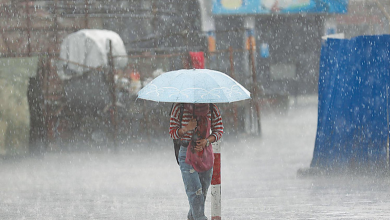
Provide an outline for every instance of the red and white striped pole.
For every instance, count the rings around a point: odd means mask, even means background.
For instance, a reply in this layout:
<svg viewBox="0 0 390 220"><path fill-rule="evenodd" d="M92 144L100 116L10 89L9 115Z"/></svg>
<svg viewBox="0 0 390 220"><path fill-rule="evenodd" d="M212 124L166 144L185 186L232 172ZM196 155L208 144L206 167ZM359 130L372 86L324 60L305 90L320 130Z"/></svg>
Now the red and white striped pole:
<svg viewBox="0 0 390 220"><path fill-rule="evenodd" d="M221 143L222 142L218 141L212 144L214 155L214 160L213 173L211 183L211 220L221 220Z"/></svg>

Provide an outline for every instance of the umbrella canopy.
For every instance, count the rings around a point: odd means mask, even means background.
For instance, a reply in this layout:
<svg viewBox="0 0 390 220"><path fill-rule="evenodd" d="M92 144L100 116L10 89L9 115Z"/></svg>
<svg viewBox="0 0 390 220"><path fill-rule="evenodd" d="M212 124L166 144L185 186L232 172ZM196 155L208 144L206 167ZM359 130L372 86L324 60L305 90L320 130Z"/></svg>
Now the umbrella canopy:
<svg viewBox="0 0 390 220"><path fill-rule="evenodd" d="M250 99L250 92L233 79L224 73L218 71L206 69L183 69L174 71L167 72L157 77L138 92L138 98L160 102L194 103L229 103L246 99Z"/></svg>

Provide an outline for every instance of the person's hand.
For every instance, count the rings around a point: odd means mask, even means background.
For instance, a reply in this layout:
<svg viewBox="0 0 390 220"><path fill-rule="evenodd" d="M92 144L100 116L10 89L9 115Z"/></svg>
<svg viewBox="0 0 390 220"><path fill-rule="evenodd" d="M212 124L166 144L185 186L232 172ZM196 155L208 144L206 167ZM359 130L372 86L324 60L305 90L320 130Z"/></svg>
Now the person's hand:
<svg viewBox="0 0 390 220"><path fill-rule="evenodd" d="M180 128L178 132L179 132L179 136L183 136L186 133L191 130L194 130L197 126L197 120L193 118L192 118L185 127Z"/></svg>
<svg viewBox="0 0 390 220"><path fill-rule="evenodd" d="M206 146L207 140L205 139L201 139L197 141L196 142L196 146L194 148L195 151L198 152L202 151Z"/></svg>
<svg viewBox="0 0 390 220"><path fill-rule="evenodd" d="M190 119L189 123L185 126L186 131L194 130L197 126L197 120L195 118L191 118L193 119Z"/></svg>

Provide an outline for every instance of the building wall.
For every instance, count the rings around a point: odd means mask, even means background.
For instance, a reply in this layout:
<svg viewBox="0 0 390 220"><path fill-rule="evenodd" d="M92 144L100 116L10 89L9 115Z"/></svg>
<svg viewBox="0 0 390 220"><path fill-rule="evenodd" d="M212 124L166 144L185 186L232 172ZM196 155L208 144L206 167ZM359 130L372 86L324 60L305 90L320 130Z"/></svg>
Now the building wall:
<svg viewBox="0 0 390 220"><path fill-rule="evenodd" d="M53 1L32 1L28 4L22 1L2 0L0 10L0 21L1 27L4 31L0 35L0 54L8 56L26 56L39 53L58 53L59 49L59 45L64 37L73 32L83 28L103 28L102 18L90 16L86 19L83 15L75 16L69 15L60 10L60 5L55 14L53 7Z"/></svg>
<svg viewBox="0 0 390 220"><path fill-rule="evenodd" d="M390 32L389 28L390 28L389 24L390 20L386 16L381 9L385 10L388 13L390 13L390 1L380 1L379 5L377 1L366 0L350 0L348 11L348 13L344 15L335 15L327 16L326 19L324 28L326 33L326 29L333 28L335 29L337 33L344 33L346 38L351 38L356 36L365 35L372 35L389 34Z"/></svg>

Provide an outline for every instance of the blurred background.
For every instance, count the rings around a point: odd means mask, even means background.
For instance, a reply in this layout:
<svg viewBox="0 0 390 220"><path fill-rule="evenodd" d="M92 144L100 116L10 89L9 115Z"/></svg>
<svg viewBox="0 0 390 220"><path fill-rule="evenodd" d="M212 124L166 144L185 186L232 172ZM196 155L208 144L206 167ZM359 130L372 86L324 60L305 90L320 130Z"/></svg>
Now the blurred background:
<svg viewBox="0 0 390 220"><path fill-rule="evenodd" d="M252 100L231 104L221 104L227 135L241 133L258 136L262 132L261 115L264 110L287 115L291 102L298 102L297 96L317 94L318 73L322 36L340 34L346 38L362 35L389 34L389 18L390 2L370 0L316 1L305 0L299 1L263 1L261 6L249 7L257 1L248 1L246 6L243 1L203 0L178 1L148 0L109 0L0 0L0 37L0 92L3 102L0 106L0 154L25 154L78 148L74 143L81 143L91 146L113 146L135 142L147 141L154 136L167 137L169 119L170 103L153 103L136 99L137 91L161 73L182 68L195 68L200 58L202 67L221 71L231 76L252 92ZM81 30L106 30L114 32L121 39L110 47L91 36L84 35L80 38L72 38L73 34ZM101 53L101 62L93 66L88 63L87 54L95 49ZM68 57L72 48L88 48L76 59ZM94 46L76 43L81 42L95 42ZM101 39L114 40L103 34ZM120 66L118 59L126 60Z"/></svg>

